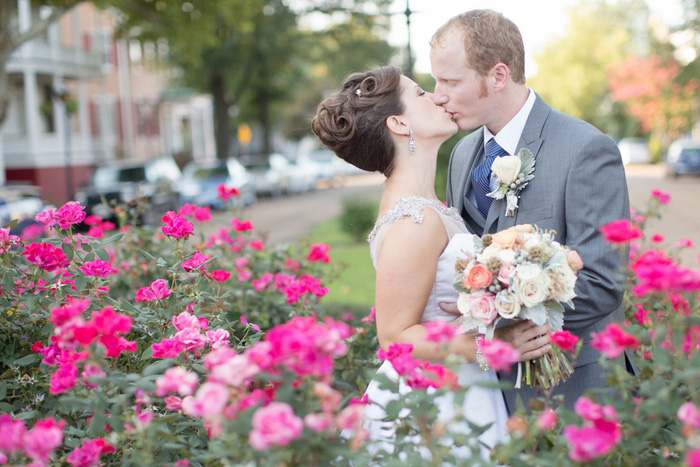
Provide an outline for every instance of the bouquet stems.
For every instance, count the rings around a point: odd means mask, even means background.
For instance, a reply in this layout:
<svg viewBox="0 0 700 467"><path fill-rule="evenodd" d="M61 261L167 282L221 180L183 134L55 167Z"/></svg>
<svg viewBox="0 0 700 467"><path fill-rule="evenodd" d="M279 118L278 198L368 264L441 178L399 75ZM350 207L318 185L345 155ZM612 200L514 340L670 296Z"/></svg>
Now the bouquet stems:
<svg viewBox="0 0 700 467"><path fill-rule="evenodd" d="M530 386L542 388L546 389L566 381L573 372L573 367L567 356L563 352L556 348L550 352L536 359L525 362L526 369L524 377L524 383Z"/></svg>

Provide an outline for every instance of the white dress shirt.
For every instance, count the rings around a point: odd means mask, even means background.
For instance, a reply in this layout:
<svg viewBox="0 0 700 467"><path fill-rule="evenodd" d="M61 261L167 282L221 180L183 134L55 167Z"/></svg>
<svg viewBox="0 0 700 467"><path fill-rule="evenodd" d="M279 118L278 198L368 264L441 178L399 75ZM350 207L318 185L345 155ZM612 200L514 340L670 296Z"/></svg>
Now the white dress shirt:
<svg viewBox="0 0 700 467"><path fill-rule="evenodd" d="M527 100L515 116L494 136L485 126L483 127L484 137L484 154L481 160L485 157L485 149L486 145L491 139L495 138L497 144L506 151L510 155L515 155L519 141L530 113L534 105L536 99L536 95L532 90L528 88L529 93ZM498 186L498 182L493 175L490 181L490 187L493 192ZM470 202L476 206L476 200L473 190L471 190L468 197Z"/></svg>

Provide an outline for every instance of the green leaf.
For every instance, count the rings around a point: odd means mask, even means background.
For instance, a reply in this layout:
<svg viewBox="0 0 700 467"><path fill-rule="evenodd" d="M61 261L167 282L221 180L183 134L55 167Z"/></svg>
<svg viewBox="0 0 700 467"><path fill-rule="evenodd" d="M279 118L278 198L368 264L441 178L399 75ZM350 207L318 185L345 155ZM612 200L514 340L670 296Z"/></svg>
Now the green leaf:
<svg viewBox="0 0 700 467"><path fill-rule="evenodd" d="M7 393L7 382L3 381L4 382L0 382L0 400L4 399L6 397Z"/></svg>
<svg viewBox="0 0 700 467"><path fill-rule="evenodd" d="M98 257L103 260L105 261L109 261L110 259L110 257L106 250L100 248L95 251Z"/></svg>
<svg viewBox="0 0 700 467"><path fill-rule="evenodd" d="M39 361L41 358L40 356L35 354L31 354L20 358L14 361L12 365L21 366L25 366L30 365Z"/></svg>
<svg viewBox="0 0 700 467"><path fill-rule="evenodd" d="M159 361L155 362L145 367L142 372L142 376L147 376L152 375L161 374L167 369L175 365L176 364L175 360L171 359L166 359Z"/></svg>
<svg viewBox="0 0 700 467"><path fill-rule="evenodd" d="M91 252L92 251L92 247L91 244L87 243L83 243L81 246L83 250L87 252Z"/></svg>
<svg viewBox="0 0 700 467"><path fill-rule="evenodd" d="M118 233L108 238L102 242L103 245L116 242L120 240L123 237L124 233Z"/></svg>
<svg viewBox="0 0 700 467"><path fill-rule="evenodd" d="M138 252L148 259L151 260L155 260L155 257L149 253L144 250L140 249L139 248Z"/></svg>

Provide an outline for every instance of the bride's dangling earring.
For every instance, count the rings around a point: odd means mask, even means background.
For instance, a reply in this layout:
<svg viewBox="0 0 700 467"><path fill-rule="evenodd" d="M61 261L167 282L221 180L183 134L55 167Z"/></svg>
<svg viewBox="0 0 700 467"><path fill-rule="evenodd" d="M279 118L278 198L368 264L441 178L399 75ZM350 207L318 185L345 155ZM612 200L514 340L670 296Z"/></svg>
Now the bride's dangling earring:
<svg viewBox="0 0 700 467"><path fill-rule="evenodd" d="M413 132L409 128L409 143L408 145L411 156L415 153L416 147L415 140Z"/></svg>

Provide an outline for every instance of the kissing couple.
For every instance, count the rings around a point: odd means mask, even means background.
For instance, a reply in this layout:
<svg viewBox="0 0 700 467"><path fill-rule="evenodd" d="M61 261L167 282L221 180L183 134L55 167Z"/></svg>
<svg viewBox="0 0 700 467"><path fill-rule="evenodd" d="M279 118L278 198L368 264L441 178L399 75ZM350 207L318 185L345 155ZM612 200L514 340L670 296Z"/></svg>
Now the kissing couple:
<svg viewBox="0 0 700 467"><path fill-rule="evenodd" d="M506 419L516 411L516 398L526 403L538 393L531 386L507 391L488 389L473 383L515 379L517 372L499 373L479 366L482 334L457 333L443 349L426 340L426 322L454 320L457 316L457 292L454 288L455 265L462 251L473 251L474 238L524 223L557 232L554 240L578 252L584 264L576 284L575 309L566 309L564 327L583 341L572 376L554 388L569 409L589 389L606 387L606 373L598 363L599 353L588 344L591 332L602 331L611 321L623 322L622 293L615 279L622 261L604 241L598 228L616 219L629 218L630 206L621 156L613 140L585 122L552 109L525 83L524 46L518 27L500 13L490 10L471 10L449 20L432 36L430 58L432 74L436 83L433 93L424 90L394 67L386 66L348 76L340 89L319 104L311 129L334 154L359 168L383 173L387 177L376 223L369 237L370 254L376 270L376 325L380 347L386 351L394 343L410 343L413 357L440 363L453 353L467 361L456 369L460 386L471 386L460 409L466 419L478 425L491 425L477 440L489 448L506 438ZM507 211L507 200L486 196L499 186L490 168L496 158L516 154L525 147L535 157L534 177L520 193L516 209ZM549 324L537 325L531 321L516 321L497 328L494 337L512 345L519 352L521 362L537 358L550 351ZM373 380L368 387L367 425L372 439L391 439L391 430L386 429L384 408L392 396ZM439 146L459 130L475 130L458 142L450 156L447 186L447 208L437 197L434 186ZM389 360L377 371L394 378L398 377ZM481 455L489 456L485 446Z"/></svg>

